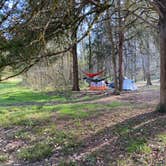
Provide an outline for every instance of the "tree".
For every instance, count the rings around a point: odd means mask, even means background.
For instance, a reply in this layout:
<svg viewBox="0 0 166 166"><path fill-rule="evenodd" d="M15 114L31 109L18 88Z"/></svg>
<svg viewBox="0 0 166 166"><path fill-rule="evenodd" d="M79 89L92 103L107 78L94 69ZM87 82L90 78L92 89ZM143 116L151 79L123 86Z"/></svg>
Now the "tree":
<svg viewBox="0 0 166 166"><path fill-rule="evenodd" d="M160 98L159 111L161 112L165 112L166 114L166 1L164 0L154 0L152 4L155 8L159 15L159 28L160 46Z"/></svg>

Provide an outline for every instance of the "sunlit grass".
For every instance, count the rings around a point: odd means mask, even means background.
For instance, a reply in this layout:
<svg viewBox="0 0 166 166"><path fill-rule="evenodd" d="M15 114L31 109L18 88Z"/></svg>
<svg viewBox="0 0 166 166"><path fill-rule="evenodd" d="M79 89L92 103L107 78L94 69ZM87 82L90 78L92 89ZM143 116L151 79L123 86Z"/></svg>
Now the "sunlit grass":
<svg viewBox="0 0 166 166"><path fill-rule="evenodd" d="M31 89L24 87L20 86L17 82L3 82L5 83L0 83L0 105L6 105L20 103L36 102L59 101L66 101L66 98L63 96L53 95L49 95L43 92L34 91Z"/></svg>
<svg viewBox="0 0 166 166"><path fill-rule="evenodd" d="M95 115L104 113L104 111L110 111L115 108L122 106L122 104L117 102L113 102L112 104L106 105L104 106L100 104L74 104L64 104L48 106L37 106L17 107L0 107L0 126L20 125L23 126L33 126L41 124L46 122L49 121L51 116L56 113L60 118L66 117L79 119L80 118L86 118L90 116L95 116Z"/></svg>

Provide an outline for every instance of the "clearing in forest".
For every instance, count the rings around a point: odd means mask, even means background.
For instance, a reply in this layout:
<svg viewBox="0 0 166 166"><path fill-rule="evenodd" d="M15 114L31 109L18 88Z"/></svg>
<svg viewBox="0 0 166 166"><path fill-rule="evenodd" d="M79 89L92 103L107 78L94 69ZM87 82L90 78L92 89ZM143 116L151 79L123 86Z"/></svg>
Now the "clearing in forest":
<svg viewBox="0 0 166 166"><path fill-rule="evenodd" d="M79 93L63 92L65 93L53 92L46 93L36 92L23 87L15 82L0 83L0 165L12 165L16 164L21 165L39 166L44 165L66 165L64 166L80 165L84 166L121 165L133 166L134 165L166 165L166 115L155 112L156 105L159 101L159 86L143 87L135 92L127 92L123 93L119 96L115 96L105 93L93 93L83 92Z"/></svg>

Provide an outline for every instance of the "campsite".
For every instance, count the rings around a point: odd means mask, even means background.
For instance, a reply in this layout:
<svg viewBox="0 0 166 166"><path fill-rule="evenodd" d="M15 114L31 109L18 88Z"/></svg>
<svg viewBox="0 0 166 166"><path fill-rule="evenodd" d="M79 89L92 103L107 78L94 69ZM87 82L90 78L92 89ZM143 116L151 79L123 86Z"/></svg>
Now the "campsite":
<svg viewBox="0 0 166 166"><path fill-rule="evenodd" d="M41 0L37 1L29 0L1 0L0 5L0 110L0 166L166 166L166 160L166 36L166 0L150 0L146 1L128 0L66 0Z"/></svg>

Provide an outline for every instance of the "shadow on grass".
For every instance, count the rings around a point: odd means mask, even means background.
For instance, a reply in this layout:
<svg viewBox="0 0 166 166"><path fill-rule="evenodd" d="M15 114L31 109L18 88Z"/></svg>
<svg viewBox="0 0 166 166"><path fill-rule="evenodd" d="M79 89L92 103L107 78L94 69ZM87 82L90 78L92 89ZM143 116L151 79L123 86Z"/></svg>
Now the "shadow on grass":
<svg viewBox="0 0 166 166"><path fill-rule="evenodd" d="M84 102L88 102L93 101L99 99L101 99L106 96L105 95L97 96L89 96L78 99L70 97L71 98L66 97L59 95L61 96L47 96L47 94L45 93L35 92L37 93L29 92L22 92L16 93L8 93L8 97L0 98L0 105L1 107L18 106L42 106L49 105L47 106L62 104L77 103Z"/></svg>
<svg viewBox="0 0 166 166"><path fill-rule="evenodd" d="M166 115L160 114L156 112L152 112L143 114L137 116L126 120L116 125L110 127L106 127L106 128L91 136L81 141L81 146L71 149L66 147L66 154L65 161L69 156L74 158L72 158L76 166L77 165L82 165L86 166L94 165L92 166L103 165L121 165L117 163L121 161L126 161L126 165L155 165L159 164L164 165L166 161L159 161L159 159L154 157L155 158L148 159L147 155L152 153L153 149L148 145L149 141L155 140L155 137L161 133L166 131ZM127 163L128 157L133 158L129 161L133 163ZM166 152L158 152L162 154ZM123 165L125 164L120 164Z"/></svg>

